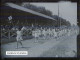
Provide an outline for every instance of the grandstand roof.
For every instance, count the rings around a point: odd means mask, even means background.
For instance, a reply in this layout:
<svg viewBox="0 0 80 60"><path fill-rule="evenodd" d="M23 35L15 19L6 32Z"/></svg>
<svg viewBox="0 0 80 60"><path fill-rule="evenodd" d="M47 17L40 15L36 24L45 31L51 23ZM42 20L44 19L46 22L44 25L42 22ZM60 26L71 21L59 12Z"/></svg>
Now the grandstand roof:
<svg viewBox="0 0 80 60"><path fill-rule="evenodd" d="M7 3L6 2L7 6L20 10L27 12L40 16L42 16L42 17L50 19L55 20L55 19L51 17L38 12L32 10L18 5L13 3Z"/></svg>

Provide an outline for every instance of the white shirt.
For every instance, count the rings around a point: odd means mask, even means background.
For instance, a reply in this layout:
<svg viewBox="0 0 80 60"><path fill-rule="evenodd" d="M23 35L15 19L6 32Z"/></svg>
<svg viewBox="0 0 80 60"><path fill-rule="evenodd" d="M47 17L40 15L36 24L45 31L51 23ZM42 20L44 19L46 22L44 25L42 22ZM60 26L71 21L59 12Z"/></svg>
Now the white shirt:
<svg viewBox="0 0 80 60"><path fill-rule="evenodd" d="M19 41L23 40L22 37L22 32L21 31L17 31L17 38L16 36L17 41Z"/></svg>

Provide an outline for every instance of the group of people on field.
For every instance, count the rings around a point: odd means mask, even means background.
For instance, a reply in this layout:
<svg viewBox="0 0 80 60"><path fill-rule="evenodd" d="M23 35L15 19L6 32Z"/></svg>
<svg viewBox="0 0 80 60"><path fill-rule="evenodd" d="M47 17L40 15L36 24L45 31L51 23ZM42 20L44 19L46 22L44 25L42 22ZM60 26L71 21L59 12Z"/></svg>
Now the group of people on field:
<svg viewBox="0 0 80 60"><path fill-rule="evenodd" d="M35 39L36 41L39 37L43 37L41 38L45 39L49 37L58 38L62 36L66 36L64 35L69 36L73 34L77 34L77 32L78 34L77 29L70 29L66 28L62 29L52 28L37 28L33 30L32 31L32 35Z"/></svg>
<svg viewBox="0 0 80 60"><path fill-rule="evenodd" d="M73 28L62 28L64 29L56 28L44 28L40 27L42 28L34 28L30 29L31 31L32 36L35 38L35 42L38 42L38 39L41 38L45 39L46 41L47 38L51 38L52 37L56 39L63 36L69 36L74 34L78 34L78 30ZM27 29L27 28L23 26L22 28L17 29L17 33L16 31L17 35L16 39L17 41L17 49L18 47L19 42L22 46L23 48L23 45L21 41L24 39L22 39L23 31L26 31Z"/></svg>

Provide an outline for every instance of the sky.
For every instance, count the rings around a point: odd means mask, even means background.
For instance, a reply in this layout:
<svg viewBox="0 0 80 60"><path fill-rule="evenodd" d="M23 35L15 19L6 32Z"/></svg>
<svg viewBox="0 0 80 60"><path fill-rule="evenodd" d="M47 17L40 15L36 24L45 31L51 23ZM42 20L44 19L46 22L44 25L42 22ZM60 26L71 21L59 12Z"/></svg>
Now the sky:
<svg viewBox="0 0 80 60"><path fill-rule="evenodd" d="M53 16L54 15L58 15L58 3L59 5L59 14L60 12L59 16L65 19L71 23L71 25L74 24L76 25L77 23L77 2L70 2L66 1L68 2L61 2L57 3L59 2L53 3L55 2L51 2L45 3L47 2L43 3L38 2L40 3L36 2L38 3L30 3L37 6L42 6L51 11L52 11Z"/></svg>

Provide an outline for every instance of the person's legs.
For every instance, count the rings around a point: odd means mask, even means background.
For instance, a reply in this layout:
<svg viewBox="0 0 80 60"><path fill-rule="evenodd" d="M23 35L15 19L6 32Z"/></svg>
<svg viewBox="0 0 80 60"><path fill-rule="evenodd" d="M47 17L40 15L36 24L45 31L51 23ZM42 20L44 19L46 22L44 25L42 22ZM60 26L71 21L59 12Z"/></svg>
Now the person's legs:
<svg viewBox="0 0 80 60"><path fill-rule="evenodd" d="M37 37L36 40L38 42L39 37Z"/></svg>
<svg viewBox="0 0 80 60"><path fill-rule="evenodd" d="M44 39L45 41L46 37L44 34Z"/></svg>
<svg viewBox="0 0 80 60"><path fill-rule="evenodd" d="M37 39L36 38L35 36L35 43Z"/></svg>
<svg viewBox="0 0 80 60"><path fill-rule="evenodd" d="M18 37L16 37L17 43L17 50L18 48Z"/></svg>
<svg viewBox="0 0 80 60"><path fill-rule="evenodd" d="M18 48L18 40L17 42L17 50Z"/></svg>
<svg viewBox="0 0 80 60"><path fill-rule="evenodd" d="M21 41L18 42L21 44L22 48L23 46L23 45Z"/></svg>

